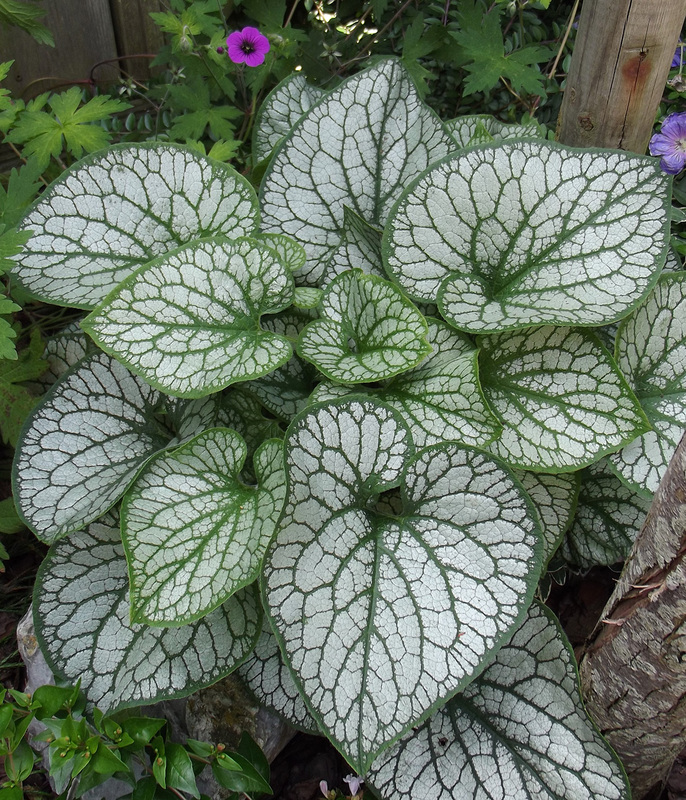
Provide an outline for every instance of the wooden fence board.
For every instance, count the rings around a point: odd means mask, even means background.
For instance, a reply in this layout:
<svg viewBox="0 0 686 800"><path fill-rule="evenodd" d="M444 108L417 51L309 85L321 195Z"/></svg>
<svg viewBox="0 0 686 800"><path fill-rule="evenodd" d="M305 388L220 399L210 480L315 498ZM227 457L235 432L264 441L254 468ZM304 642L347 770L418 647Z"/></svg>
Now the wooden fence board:
<svg viewBox="0 0 686 800"><path fill-rule="evenodd" d="M164 43L163 34L150 17L150 13L165 10L160 0L110 0L110 5L119 55L134 56L138 54L156 54ZM149 77L149 58L139 58L131 57L122 62L121 66L125 73L138 80L144 80Z"/></svg>
<svg viewBox="0 0 686 800"><path fill-rule="evenodd" d="M54 86L89 80L91 75L99 82L118 80L119 71L116 65L105 65L94 68L99 62L118 57L109 0L46 0L43 4L46 14L42 21L52 33L56 44L55 48L39 44L28 35L16 28L0 30L0 61L14 59L15 63L5 84L16 96L32 97Z"/></svg>

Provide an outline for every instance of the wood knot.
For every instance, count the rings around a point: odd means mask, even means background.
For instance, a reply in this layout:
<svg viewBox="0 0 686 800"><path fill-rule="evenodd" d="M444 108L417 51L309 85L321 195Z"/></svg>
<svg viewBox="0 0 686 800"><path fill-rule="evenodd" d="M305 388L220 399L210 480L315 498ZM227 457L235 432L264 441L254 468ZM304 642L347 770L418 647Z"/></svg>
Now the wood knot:
<svg viewBox="0 0 686 800"><path fill-rule="evenodd" d="M578 122L581 128L586 131L590 131L594 129L594 124L590 115L580 115L578 118Z"/></svg>

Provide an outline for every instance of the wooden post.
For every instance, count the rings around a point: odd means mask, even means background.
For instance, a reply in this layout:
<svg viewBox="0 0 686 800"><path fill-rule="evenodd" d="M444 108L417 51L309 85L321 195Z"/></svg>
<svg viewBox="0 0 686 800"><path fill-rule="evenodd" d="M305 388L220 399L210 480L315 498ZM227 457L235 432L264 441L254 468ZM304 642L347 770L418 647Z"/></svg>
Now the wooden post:
<svg viewBox="0 0 686 800"><path fill-rule="evenodd" d="M138 0L134 3L130 0L109 0L118 52L131 57L122 61L121 65L126 74L138 80L145 80L150 77L149 65L152 59L144 57L135 58L139 54L157 54L164 43L164 36L159 27L155 24L150 16L150 12L164 11L164 5L158 0Z"/></svg>
<svg viewBox="0 0 686 800"><path fill-rule="evenodd" d="M605 147L645 153L652 132L655 114L664 90L671 62L686 13L686 0L585 0L582 6L578 32L560 114L558 136L562 143L582 147Z"/></svg>

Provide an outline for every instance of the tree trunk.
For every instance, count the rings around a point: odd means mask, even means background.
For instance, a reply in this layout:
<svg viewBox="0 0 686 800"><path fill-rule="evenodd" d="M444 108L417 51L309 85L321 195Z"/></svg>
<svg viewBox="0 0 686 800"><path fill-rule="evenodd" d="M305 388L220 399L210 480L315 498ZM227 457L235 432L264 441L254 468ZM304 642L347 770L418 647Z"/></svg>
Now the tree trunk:
<svg viewBox="0 0 686 800"><path fill-rule="evenodd" d="M619 581L585 650L580 665L583 692L589 711L622 760L628 773L635 800L645 797L651 789L665 781L675 757L686 747L686 438L685 434L657 491L648 515Z"/></svg>
<svg viewBox="0 0 686 800"><path fill-rule="evenodd" d="M640 153L645 152L651 135L656 111L661 98L686 12L686 0L585 0L582 6L579 27L559 120L559 141L573 146L617 148Z"/></svg>

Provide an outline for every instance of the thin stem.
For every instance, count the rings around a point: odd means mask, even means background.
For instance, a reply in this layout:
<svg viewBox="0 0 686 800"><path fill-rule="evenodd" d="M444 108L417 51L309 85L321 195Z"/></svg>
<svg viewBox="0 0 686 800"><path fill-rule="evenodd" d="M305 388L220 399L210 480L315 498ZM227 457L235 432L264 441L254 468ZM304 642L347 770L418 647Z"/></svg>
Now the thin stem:
<svg viewBox="0 0 686 800"><path fill-rule="evenodd" d="M14 153L24 164L28 163L27 159L23 157L21 153L14 144L5 140L6 142ZM42 175L38 179L47 187L49 183Z"/></svg>
<svg viewBox="0 0 686 800"><path fill-rule="evenodd" d="M560 45L559 49L548 76L549 79L553 79L558 65L560 61L574 22L578 8L580 0L575 0L575 3L572 9L566 30Z"/></svg>
<svg viewBox="0 0 686 800"><path fill-rule="evenodd" d="M227 38L229 33L227 22L224 16L222 7L221 0L216 0L219 13L222 20Z"/></svg>
<svg viewBox="0 0 686 800"><path fill-rule="evenodd" d="M286 28L290 25L292 19L296 9L300 1L301 0L294 0L294 1L285 20L283 27Z"/></svg>

